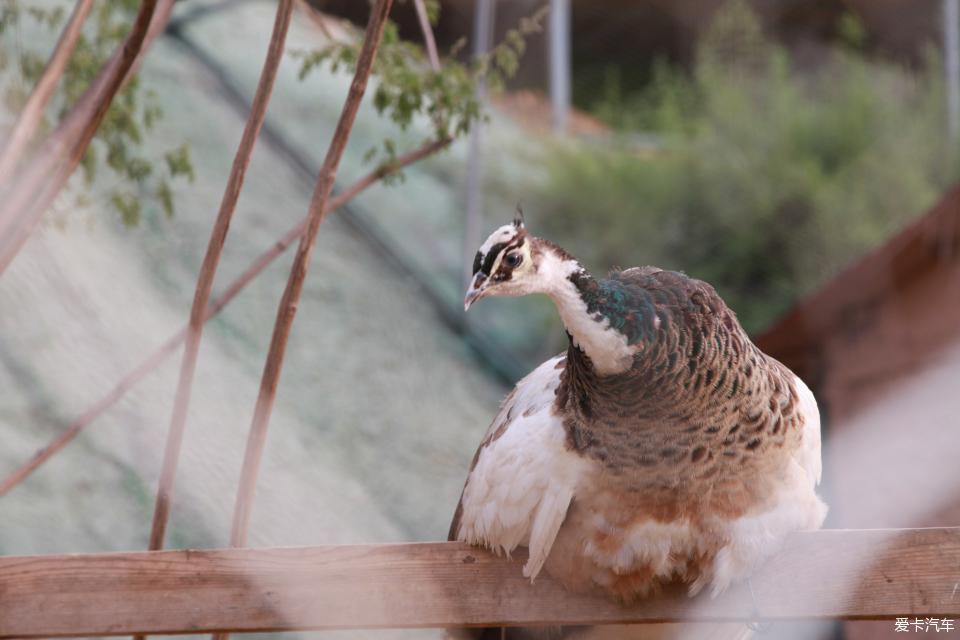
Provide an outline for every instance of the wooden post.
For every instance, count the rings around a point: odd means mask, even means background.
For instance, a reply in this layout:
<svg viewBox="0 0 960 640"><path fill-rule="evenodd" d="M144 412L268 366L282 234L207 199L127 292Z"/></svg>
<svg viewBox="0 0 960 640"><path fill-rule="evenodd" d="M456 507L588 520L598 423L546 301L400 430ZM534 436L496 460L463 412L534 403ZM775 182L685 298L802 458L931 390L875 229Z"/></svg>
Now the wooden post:
<svg viewBox="0 0 960 640"><path fill-rule="evenodd" d="M960 528L904 530L830 530L797 534L787 540L784 550L752 576L757 609L747 587L735 586L714 600L705 594L691 599L680 586L627 607L600 596L570 594L544 574L532 584L520 573L525 554L517 553L511 561L459 543L441 543L149 552L0 558L0 639L110 635L286 631L315 629L630 623L689 621L781 620L802 618L885 619L908 616L960 618L960 595L956 587L960 572Z"/></svg>
<svg viewBox="0 0 960 640"><path fill-rule="evenodd" d="M552 111L553 128L556 133L564 135L567 131L571 98L571 5L570 0L550 0L550 9L548 35L549 85Z"/></svg>
<svg viewBox="0 0 960 640"><path fill-rule="evenodd" d="M947 125L951 143L955 143L960 129L960 2L956 0L942 0L944 66L947 100Z"/></svg>
<svg viewBox="0 0 960 640"><path fill-rule="evenodd" d="M484 212L483 146L484 122L479 120L471 127L466 171L463 261L463 285L468 286L473 276L472 267L474 255L481 242L481 225ZM480 58L489 52L493 45L496 17L496 0L476 0L475 4L473 34L473 58ZM487 89L485 79L480 77L476 90L478 101L484 103L487 96Z"/></svg>

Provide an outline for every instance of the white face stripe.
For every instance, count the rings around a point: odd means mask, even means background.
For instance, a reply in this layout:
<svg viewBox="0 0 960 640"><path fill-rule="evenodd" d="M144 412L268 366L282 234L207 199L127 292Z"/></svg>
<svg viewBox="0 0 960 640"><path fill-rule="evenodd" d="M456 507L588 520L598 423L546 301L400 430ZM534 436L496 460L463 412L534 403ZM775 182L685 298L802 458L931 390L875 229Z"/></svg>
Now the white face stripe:
<svg viewBox="0 0 960 640"><path fill-rule="evenodd" d="M487 277L491 278L500 268L504 248L514 243L517 239L522 237L522 229L518 229L512 223L498 228L488 237L478 251L474 267L475 271L482 270ZM521 240L522 245L528 244Z"/></svg>
<svg viewBox="0 0 960 640"><path fill-rule="evenodd" d="M507 242L513 238L517 234L517 230L512 224L508 224L501 227L494 231L487 239L480 248L479 252L485 257L495 244Z"/></svg>
<svg viewBox="0 0 960 640"><path fill-rule="evenodd" d="M501 251L500 255L498 255L490 270L490 278L493 278L494 275L497 274L503 257L504 253L505 252Z"/></svg>

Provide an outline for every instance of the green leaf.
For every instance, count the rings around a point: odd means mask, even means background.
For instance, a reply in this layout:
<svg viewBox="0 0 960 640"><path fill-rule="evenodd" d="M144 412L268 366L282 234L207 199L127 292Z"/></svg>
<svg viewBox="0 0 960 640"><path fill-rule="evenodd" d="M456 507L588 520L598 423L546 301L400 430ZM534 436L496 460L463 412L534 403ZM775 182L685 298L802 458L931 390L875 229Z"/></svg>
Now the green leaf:
<svg viewBox="0 0 960 640"><path fill-rule="evenodd" d="M120 191L116 191L112 193L110 200L114 208L120 213L122 222L128 227L134 227L139 224L141 217L141 204L138 198L134 195L130 193Z"/></svg>
<svg viewBox="0 0 960 640"><path fill-rule="evenodd" d="M440 0L425 0L425 6L431 25L435 27L439 22L441 11L441 4Z"/></svg>
<svg viewBox="0 0 960 640"><path fill-rule="evenodd" d="M164 156L166 160L169 172L172 177L182 176L186 176L191 183L195 180L195 172L190 157L188 145L184 144L174 150L169 152Z"/></svg>
<svg viewBox="0 0 960 640"><path fill-rule="evenodd" d="M166 180L160 180L157 187L155 195L160 203L165 215L168 219L173 217L174 213L174 206L172 190Z"/></svg>

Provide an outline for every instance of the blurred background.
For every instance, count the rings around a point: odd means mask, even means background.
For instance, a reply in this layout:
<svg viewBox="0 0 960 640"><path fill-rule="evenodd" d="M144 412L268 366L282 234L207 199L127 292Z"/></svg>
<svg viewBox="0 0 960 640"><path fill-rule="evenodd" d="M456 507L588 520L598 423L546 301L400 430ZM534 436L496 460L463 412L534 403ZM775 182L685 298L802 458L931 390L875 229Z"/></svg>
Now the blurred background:
<svg viewBox="0 0 960 640"><path fill-rule="evenodd" d="M565 347L566 337L547 299L484 300L466 319L461 310L466 265L490 230L510 220L520 202L531 232L559 243L595 272L651 263L712 282L762 348L795 370L815 390L824 419L824 494L832 509L826 526L856 528L960 525L960 411L960 211L958 126L960 122L960 21L955 0L552 0L543 33L530 36L515 75L502 90L482 92L490 119L446 151L405 169L402 180L375 186L324 222L285 363L250 531L253 546L443 540L474 450L508 388L537 364ZM275 7L271 0L179 0L166 33L152 47L136 84L39 231L0 280L0 477L10 472L69 424L186 321L202 255L260 71ZM171 357L48 463L0 499L0 555L144 549L180 357ZM175 493L168 547L225 546L247 430L275 312L292 258L286 254L207 325ZM361 29L370 7L365 2L313 0L296 11L284 62L221 263L215 294L302 216L349 83L348 69L299 75L302 53ZM0 9L0 137L9 129L57 37L68 0L17 0ZM464 59L494 46L546 0L442 0L435 32L442 54ZM400 153L428 137L431 124L418 120L401 130L366 101L337 178L341 189L372 168L364 153L388 137ZM103 0L89 22L76 79L48 109L52 122L81 89L133 17L138 2ZM803 637L875 638L893 634L892 622L812 626ZM416 15L409 1L393 10L401 38L422 42Z"/></svg>

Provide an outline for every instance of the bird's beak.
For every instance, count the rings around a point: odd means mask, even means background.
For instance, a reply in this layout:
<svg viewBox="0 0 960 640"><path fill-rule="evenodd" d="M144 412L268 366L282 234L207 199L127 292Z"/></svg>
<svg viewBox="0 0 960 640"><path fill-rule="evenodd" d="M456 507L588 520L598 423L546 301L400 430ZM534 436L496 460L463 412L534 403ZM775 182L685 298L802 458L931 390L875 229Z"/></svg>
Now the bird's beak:
<svg viewBox="0 0 960 640"><path fill-rule="evenodd" d="M466 293L464 300L464 308L465 312L478 300L484 297L487 290L485 277L482 273L478 273L475 277Z"/></svg>

